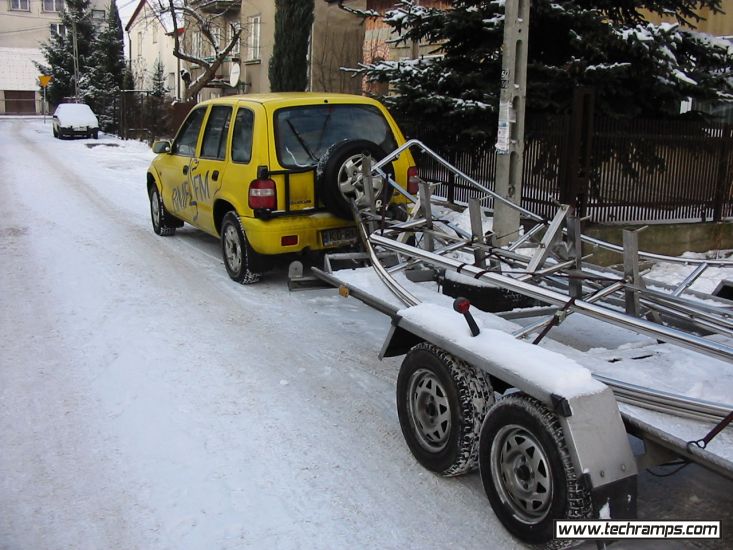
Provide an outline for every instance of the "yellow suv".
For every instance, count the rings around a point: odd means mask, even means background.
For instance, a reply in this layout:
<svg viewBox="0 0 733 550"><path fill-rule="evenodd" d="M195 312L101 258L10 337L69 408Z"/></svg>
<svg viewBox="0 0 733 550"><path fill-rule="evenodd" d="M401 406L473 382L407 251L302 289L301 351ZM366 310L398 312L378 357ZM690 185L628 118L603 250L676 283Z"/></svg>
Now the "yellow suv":
<svg viewBox="0 0 733 550"><path fill-rule="evenodd" d="M148 170L147 183L153 229L159 236L171 235L186 222L220 239L224 263L231 279L244 284L255 282L275 258L310 251L321 251L354 244L356 237L350 204L364 205L368 195L361 172L361 162L365 154L378 161L404 142L404 137L385 107L375 100L355 95L308 93L273 94L230 96L202 102L192 109L173 140L156 142L152 149L158 154ZM415 192L418 174L412 156L406 151L384 169L401 186ZM382 178L371 179L374 196L381 197L384 204L402 200Z"/></svg>

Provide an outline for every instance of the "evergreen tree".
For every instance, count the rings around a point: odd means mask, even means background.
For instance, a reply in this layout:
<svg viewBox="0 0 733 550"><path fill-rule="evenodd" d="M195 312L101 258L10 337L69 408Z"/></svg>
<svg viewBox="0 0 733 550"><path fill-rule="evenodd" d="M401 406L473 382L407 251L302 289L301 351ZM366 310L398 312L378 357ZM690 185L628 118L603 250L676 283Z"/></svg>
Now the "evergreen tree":
<svg viewBox="0 0 733 550"><path fill-rule="evenodd" d="M684 28L682 24L692 26L699 21L698 11L703 7L720 12L720 0L533 0L528 41L527 109L536 112L559 113L568 112L575 86L590 86L596 90L596 112L615 117L670 117L678 114L680 101L687 97L703 100L732 100L730 43ZM407 62L383 62L362 68L369 79L391 83L394 94L383 98L397 114L416 121L424 128L459 137L465 149L491 139L496 123L501 74L500 50L503 39L504 2L492 0L455 0L451 8L444 10L417 6L412 0L402 0L382 17L404 44L416 39L434 44L438 57ZM657 15L676 18L676 23L651 24L643 16L642 9Z"/></svg>
<svg viewBox="0 0 733 550"><path fill-rule="evenodd" d="M169 90L166 85L165 68L159 57L154 63L151 78L151 96L162 99Z"/></svg>
<svg viewBox="0 0 733 550"><path fill-rule="evenodd" d="M148 121L148 127L153 133L162 131L164 133L169 121L168 121L166 105L166 95L169 90L166 85L165 72L165 68L159 57L154 63L150 79L150 94L146 98L145 102L146 110L146 117ZM154 140L158 135L151 135Z"/></svg>
<svg viewBox="0 0 733 550"><path fill-rule="evenodd" d="M98 116L102 128L106 131L116 131L115 105L124 81L125 71L124 47L122 26L115 0L111 0L108 10L105 23L99 31L93 43L93 52L90 58L89 69L85 74L83 82L83 98L92 108Z"/></svg>
<svg viewBox="0 0 733 550"><path fill-rule="evenodd" d="M135 90L135 81L134 76L128 65L126 65L123 72L122 90Z"/></svg>
<svg viewBox="0 0 733 550"><path fill-rule="evenodd" d="M275 38L272 57L270 61L269 72L270 86L272 91L304 91L308 84L308 47L310 34L314 16L314 0L276 0L275 31Z"/></svg>
<svg viewBox="0 0 733 550"><path fill-rule="evenodd" d="M53 106L62 102L64 98L75 96L74 69L74 28L76 33L78 63L80 82L89 70L89 64L94 36L89 0L66 0L64 9L61 13L61 22L64 32L52 35L48 42L42 43L41 50L47 64L37 64L38 69L44 74L53 76L53 80L47 90L47 99Z"/></svg>

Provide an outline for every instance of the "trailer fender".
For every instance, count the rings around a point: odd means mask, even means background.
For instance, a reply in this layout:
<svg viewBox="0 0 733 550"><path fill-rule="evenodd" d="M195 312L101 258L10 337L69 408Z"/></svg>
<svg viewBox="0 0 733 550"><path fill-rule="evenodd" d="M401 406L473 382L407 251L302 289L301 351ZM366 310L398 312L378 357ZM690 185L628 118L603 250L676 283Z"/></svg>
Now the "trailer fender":
<svg viewBox="0 0 733 550"><path fill-rule="evenodd" d="M576 396L568 400L567 415L559 414L568 449L574 464L591 493L595 513L600 517L606 519L636 519L637 475L637 466L615 398L610 387L601 392L588 395Z"/></svg>
<svg viewBox="0 0 733 550"><path fill-rule="evenodd" d="M423 338L404 328L399 326L400 316L394 316L384 343L379 354L380 360L386 357L394 357L404 355L413 347L426 340Z"/></svg>

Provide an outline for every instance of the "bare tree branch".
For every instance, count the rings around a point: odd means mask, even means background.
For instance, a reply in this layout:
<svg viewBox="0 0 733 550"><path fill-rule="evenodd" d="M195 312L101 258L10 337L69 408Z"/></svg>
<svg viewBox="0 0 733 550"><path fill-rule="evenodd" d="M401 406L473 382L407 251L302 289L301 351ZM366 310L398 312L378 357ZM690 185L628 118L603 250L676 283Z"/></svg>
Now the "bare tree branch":
<svg viewBox="0 0 733 550"><path fill-rule="evenodd" d="M157 13L159 17L171 16L173 28L174 47L173 55L177 58L202 68L203 72L196 77L193 81L187 84L184 95L184 100L192 100L210 82L214 79L218 70L239 41L242 30L231 23L229 25L232 30L232 35L223 50L220 42L213 29L226 29L226 23L224 19L225 12L217 13L207 17L193 7L186 4L181 0L156 0L155 6L151 6ZM186 51L178 30L185 27L189 33L197 32L210 46L213 51L213 61L204 57L199 51Z"/></svg>

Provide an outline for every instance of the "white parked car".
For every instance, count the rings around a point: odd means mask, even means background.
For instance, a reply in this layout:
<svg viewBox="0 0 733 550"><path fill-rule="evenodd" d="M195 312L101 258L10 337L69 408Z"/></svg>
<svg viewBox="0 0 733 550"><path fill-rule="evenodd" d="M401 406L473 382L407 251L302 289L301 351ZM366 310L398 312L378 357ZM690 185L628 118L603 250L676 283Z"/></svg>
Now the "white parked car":
<svg viewBox="0 0 733 550"><path fill-rule="evenodd" d="M59 105L53 115L53 135L57 138L80 136L97 139L99 130L99 123L96 116L87 104L64 103Z"/></svg>

